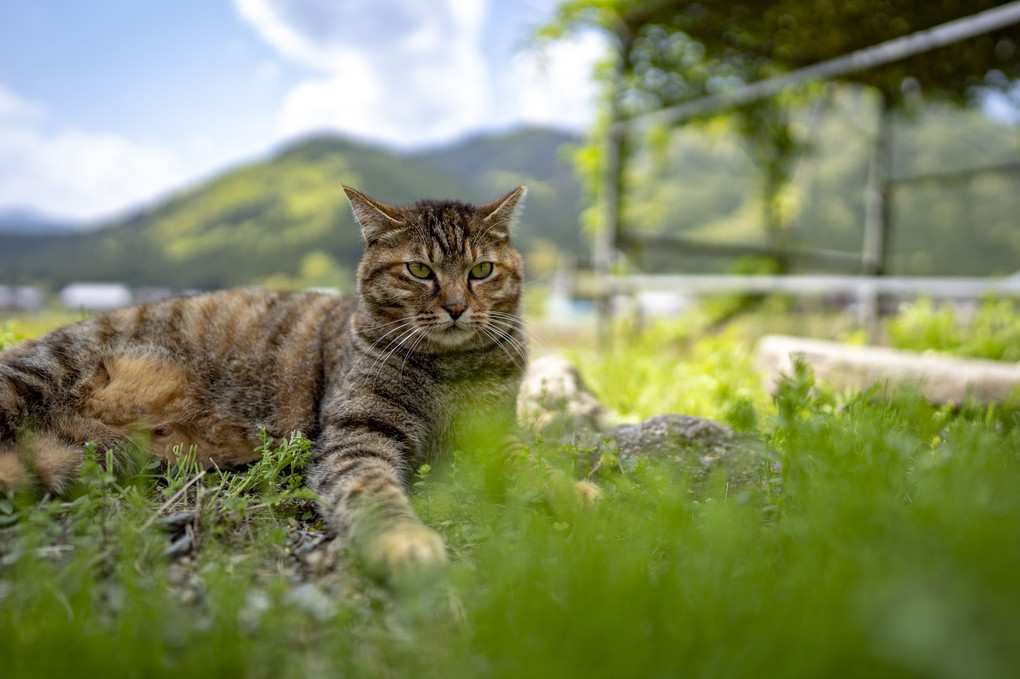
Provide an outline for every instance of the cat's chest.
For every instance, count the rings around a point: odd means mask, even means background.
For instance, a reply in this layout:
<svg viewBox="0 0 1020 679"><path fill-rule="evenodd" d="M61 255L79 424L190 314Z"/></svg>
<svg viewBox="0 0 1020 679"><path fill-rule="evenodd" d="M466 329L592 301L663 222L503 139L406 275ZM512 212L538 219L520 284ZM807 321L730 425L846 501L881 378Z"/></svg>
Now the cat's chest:
<svg viewBox="0 0 1020 679"><path fill-rule="evenodd" d="M432 433L425 451L426 456L441 456L450 454L453 450L465 450L490 447L498 444L506 429L511 426L515 418L514 406L516 401L517 380L495 374L491 371L479 371L473 378L437 383L435 390L436 397L431 427Z"/></svg>

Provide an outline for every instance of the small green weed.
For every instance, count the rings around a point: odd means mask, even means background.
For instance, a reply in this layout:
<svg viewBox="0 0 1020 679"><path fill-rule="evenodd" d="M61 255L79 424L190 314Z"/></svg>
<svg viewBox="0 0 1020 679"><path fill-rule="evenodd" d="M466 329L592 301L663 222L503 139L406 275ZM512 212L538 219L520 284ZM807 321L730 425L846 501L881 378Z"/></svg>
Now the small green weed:
<svg viewBox="0 0 1020 679"><path fill-rule="evenodd" d="M431 521L431 505L428 490L426 487L426 481L431 470L430 464L421 464L415 473L415 479L412 483L412 487L418 490L424 500L426 511L426 519Z"/></svg>
<svg viewBox="0 0 1020 679"><path fill-rule="evenodd" d="M192 445L184 452L182 444L176 444L172 450L174 460L168 467L165 473L165 485L161 490L162 494L167 497L173 496L180 492L190 480L202 472L202 467L197 461L197 446Z"/></svg>
<svg viewBox="0 0 1020 679"><path fill-rule="evenodd" d="M291 499L315 499L304 487L302 472L311 457L311 442L298 431L292 432L289 439L281 441L274 449L275 442L263 429L259 430L258 437L261 443L254 450L262 456L244 474L234 476L227 485L224 492L225 498L238 499L246 492L253 491L259 495L264 503L275 504Z"/></svg>

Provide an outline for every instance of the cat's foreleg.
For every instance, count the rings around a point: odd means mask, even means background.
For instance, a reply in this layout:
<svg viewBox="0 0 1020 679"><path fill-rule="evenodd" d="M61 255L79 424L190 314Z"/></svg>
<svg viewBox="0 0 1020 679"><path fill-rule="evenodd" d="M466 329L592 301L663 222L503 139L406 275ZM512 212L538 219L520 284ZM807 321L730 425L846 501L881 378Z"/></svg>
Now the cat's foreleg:
<svg viewBox="0 0 1020 679"><path fill-rule="evenodd" d="M405 491L408 467L409 443L418 434L413 426L401 428L379 419L378 415L348 407L345 412L323 423L323 429L316 441L309 485L320 497L320 511L330 526L351 544L371 570L390 575L415 567L443 563L446 558L443 541L439 534L424 525L414 512Z"/></svg>

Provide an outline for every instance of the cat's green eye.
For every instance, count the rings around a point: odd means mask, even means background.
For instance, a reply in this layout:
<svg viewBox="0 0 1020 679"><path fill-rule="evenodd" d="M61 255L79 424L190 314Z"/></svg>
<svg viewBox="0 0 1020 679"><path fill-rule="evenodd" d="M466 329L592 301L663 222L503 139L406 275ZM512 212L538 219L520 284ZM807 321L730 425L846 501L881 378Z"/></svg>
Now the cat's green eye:
<svg viewBox="0 0 1020 679"><path fill-rule="evenodd" d="M408 262L407 267L408 271L414 276L421 279L428 279L433 277L433 272L427 265L417 262Z"/></svg>
<svg viewBox="0 0 1020 679"><path fill-rule="evenodd" d="M492 262L481 262L473 267L470 271L469 277L473 279L483 279L491 274L493 267Z"/></svg>

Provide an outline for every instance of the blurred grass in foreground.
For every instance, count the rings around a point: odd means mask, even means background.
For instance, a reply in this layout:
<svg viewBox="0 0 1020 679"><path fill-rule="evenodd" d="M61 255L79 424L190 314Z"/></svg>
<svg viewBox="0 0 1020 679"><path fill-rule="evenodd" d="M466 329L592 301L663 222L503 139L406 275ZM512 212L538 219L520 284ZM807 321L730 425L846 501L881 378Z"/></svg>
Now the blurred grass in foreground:
<svg viewBox="0 0 1020 679"><path fill-rule="evenodd" d="M469 450L420 473L413 484L416 508L449 542L452 563L445 572L383 588L362 574L343 554L319 548L319 560L304 559L305 536L320 534L309 503L272 471L285 458L268 456L251 484L228 472L201 477L185 464L115 480L91 465L74 500L0 499L0 649L4 676L413 676L418 677L551 676L1014 677L1020 670L1020 404L934 408L908 392L881 401L872 394L833 394L802 369L769 399L749 370L751 346L738 328L707 334L682 322L658 325L606 356L580 346L574 353L588 381L611 406L632 419L672 409L727 420L753 433L760 458L760 478L751 488L731 488L720 478L694 493L676 467L649 459L628 470L604 464L597 477L605 496L594 508L582 506L569 483L526 459L492 460ZM197 512L195 556L176 561L163 555L171 540L151 519L161 504L191 481L187 505ZM539 444L532 453L565 470L586 458L586 451ZM301 446L291 440L278 455Z"/></svg>

